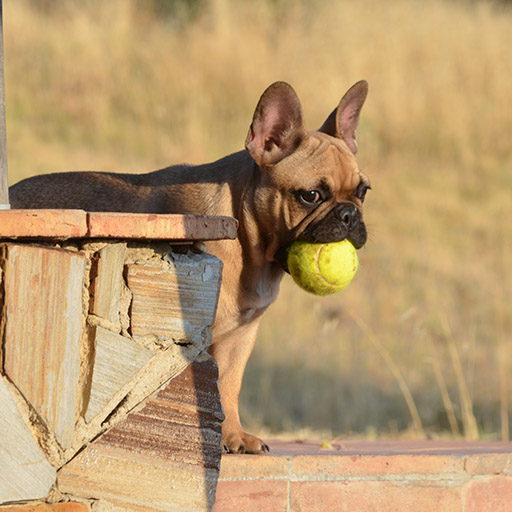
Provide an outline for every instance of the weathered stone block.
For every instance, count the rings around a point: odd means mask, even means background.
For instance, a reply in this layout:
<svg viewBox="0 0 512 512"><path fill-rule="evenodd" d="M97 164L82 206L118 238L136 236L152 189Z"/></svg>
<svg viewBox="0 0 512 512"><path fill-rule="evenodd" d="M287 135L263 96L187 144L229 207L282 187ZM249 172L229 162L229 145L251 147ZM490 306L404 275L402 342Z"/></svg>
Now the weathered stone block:
<svg viewBox="0 0 512 512"><path fill-rule="evenodd" d="M222 262L213 256L206 254L169 254L168 263L163 262L160 266L145 264L128 265L127 284L133 296L131 308L131 331L134 338L153 335L166 342L191 343L204 343L204 338L210 334L209 328L214 322L220 286L220 279L222 268Z"/></svg>
<svg viewBox="0 0 512 512"><path fill-rule="evenodd" d="M0 376L0 492L0 504L14 501L36 499L45 497L56 480L56 473L45 457L43 453L36 443L21 416L14 400L3 377Z"/></svg>
<svg viewBox="0 0 512 512"><path fill-rule="evenodd" d="M109 402L144 366L155 353L139 345L131 340L100 327L93 327L91 333L94 345L94 358L90 394L85 415L86 421L91 421Z"/></svg>
<svg viewBox="0 0 512 512"><path fill-rule="evenodd" d="M98 252L98 258L96 262L96 275L91 284L91 288L92 294L90 308L91 313L99 316L114 324L119 324L119 307L122 289L123 279L122 275L124 259L126 248L126 243L118 243L116 244L108 244Z"/></svg>
<svg viewBox="0 0 512 512"><path fill-rule="evenodd" d="M84 255L66 250L35 246L6 244L4 248L4 370L54 433L61 446L65 448L72 442L79 405L80 347L83 325L83 292L86 264Z"/></svg>
<svg viewBox="0 0 512 512"><path fill-rule="evenodd" d="M209 511L215 500L215 489L219 471L221 452L221 423L223 415L217 388L217 365L211 357L206 356L191 365L179 376L174 379L139 411L130 413L126 418L97 439L58 472L59 490L80 497L100 500L99 503L110 503L125 510L150 511Z"/></svg>

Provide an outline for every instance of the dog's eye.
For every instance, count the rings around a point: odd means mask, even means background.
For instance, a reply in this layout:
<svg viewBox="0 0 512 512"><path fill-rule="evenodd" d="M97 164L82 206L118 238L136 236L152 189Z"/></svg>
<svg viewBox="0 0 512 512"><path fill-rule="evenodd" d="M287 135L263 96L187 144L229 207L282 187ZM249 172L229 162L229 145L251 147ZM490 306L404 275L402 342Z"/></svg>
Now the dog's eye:
<svg viewBox="0 0 512 512"><path fill-rule="evenodd" d="M299 197L302 202L307 205L314 205L319 203L322 201L322 197L320 193L316 190L311 190L307 191L300 191L299 193Z"/></svg>
<svg viewBox="0 0 512 512"><path fill-rule="evenodd" d="M357 189L356 193L356 197L363 203L365 199L366 195L366 193L372 188L368 185L362 185Z"/></svg>

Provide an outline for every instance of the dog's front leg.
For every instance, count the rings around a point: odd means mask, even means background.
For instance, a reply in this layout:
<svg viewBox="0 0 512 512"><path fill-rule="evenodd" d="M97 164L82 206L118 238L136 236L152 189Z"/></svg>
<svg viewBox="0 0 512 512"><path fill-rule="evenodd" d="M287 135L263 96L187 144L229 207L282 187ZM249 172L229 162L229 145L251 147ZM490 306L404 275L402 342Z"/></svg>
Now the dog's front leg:
<svg viewBox="0 0 512 512"><path fill-rule="evenodd" d="M215 339L209 350L216 360L219 368L219 389L225 416L222 428L222 436L225 449L231 453L245 453L258 454L269 450L268 446L260 439L244 431L240 423L238 407L239 396L245 367L254 346L259 325L259 317L249 323L241 326Z"/></svg>

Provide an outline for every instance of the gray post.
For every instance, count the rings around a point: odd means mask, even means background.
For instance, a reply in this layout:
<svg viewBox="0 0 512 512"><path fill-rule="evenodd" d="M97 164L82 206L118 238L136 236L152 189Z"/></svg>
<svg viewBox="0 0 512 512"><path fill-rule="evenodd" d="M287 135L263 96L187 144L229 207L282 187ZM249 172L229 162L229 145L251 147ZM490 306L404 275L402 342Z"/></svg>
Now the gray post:
<svg viewBox="0 0 512 512"><path fill-rule="evenodd" d="M3 9L2 0L0 0L0 209L10 209L8 190L8 177L7 154L6 129L5 98L4 62L3 33Z"/></svg>

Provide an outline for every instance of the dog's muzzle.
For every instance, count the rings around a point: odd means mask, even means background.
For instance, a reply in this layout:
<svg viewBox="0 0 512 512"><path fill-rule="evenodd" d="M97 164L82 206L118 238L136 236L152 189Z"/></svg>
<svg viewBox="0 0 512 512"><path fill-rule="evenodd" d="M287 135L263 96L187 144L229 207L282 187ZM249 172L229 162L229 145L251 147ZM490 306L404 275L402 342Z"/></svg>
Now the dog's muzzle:
<svg viewBox="0 0 512 512"><path fill-rule="evenodd" d="M331 210L320 221L310 223L302 233L297 238L297 240L313 243L325 243L338 242L347 239L353 244L356 249L363 247L367 240L367 231L360 211L353 203L341 203ZM276 255L276 260L287 273L287 259L288 249L292 242L280 248Z"/></svg>
<svg viewBox="0 0 512 512"><path fill-rule="evenodd" d="M330 210L320 221L310 223L299 237L299 239L312 243L323 243L338 242L347 239L358 249L362 247L366 242L367 238L367 231L360 211L356 206L351 203L343 203Z"/></svg>

